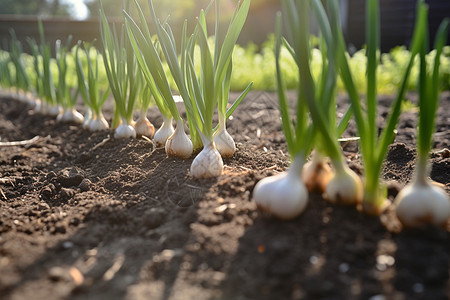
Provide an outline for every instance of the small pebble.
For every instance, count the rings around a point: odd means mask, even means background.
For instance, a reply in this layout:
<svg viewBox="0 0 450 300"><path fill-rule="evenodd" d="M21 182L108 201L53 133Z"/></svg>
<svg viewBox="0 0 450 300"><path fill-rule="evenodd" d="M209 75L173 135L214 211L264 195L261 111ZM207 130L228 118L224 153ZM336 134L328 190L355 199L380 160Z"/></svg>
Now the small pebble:
<svg viewBox="0 0 450 300"><path fill-rule="evenodd" d="M63 241L62 247L66 249L69 249L74 247L74 243L71 241L65 241L64 243Z"/></svg>
<svg viewBox="0 0 450 300"><path fill-rule="evenodd" d="M59 175L57 179L57 180L62 186L67 188L70 187L77 186L81 183L84 178L81 174L75 174L77 175L70 176L70 177L66 175Z"/></svg>
<svg viewBox="0 0 450 300"><path fill-rule="evenodd" d="M341 273L344 273L348 272L349 268L349 264L345 263L341 263L338 268Z"/></svg>
<svg viewBox="0 0 450 300"><path fill-rule="evenodd" d="M424 285L420 283L416 283L413 285L413 289L414 293L420 294L418 293L423 293L425 289L424 290Z"/></svg>
<svg viewBox="0 0 450 300"><path fill-rule="evenodd" d="M80 188L81 192L86 192L90 190L91 190L92 186L92 182L89 179L85 178L81 181L81 182L78 187Z"/></svg>
<svg viewBox="0 0 450 300"><path fill-rule="evenodd" d="M164 209L156 208L151 208L144 213L143 218L143 222L145 226L149 229L153 229L160 226L165 221L166 217L166 213Z"/></svg>
<svg viewBox="0 0 450 300"><path fill-rule="evenodd" d="M312 256L309 258L309 262L314 265L318 263L319 260L317 256Z"/></svg>

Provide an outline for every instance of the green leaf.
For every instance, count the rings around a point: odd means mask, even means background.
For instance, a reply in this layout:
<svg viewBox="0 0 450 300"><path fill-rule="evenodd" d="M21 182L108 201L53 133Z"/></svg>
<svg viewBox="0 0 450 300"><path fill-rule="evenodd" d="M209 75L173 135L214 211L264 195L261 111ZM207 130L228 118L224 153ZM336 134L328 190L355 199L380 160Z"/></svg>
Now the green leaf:
<svg viewBox="0 0 450 300"><path fill-rule="evenodd" d="M294 135L291 121L289 111L289 107L287 103L286 90L283 79L279 62L281 45L281 15L279 12L277 15L276 22L275 37L276 35L275 50L276 68L277 88L279 103L283 129L286 138L287 148L292 158L297 154L295 149L297 142L294 138Z"/></svg>

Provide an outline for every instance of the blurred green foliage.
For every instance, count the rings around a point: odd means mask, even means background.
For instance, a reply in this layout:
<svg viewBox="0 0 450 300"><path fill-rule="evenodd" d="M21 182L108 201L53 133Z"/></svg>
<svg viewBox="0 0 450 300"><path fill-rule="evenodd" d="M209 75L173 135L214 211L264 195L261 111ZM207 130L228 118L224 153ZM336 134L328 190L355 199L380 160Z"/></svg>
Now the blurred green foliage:
<svg viewBox="0 0 450 300"><path fill-rule="evenodd" d="M31 15L42 15L65 16L70 16L70 5L64 1L58 0L0 0L0 14L8 14Z"/></svg>
<svg viewBox="0 0 450 300"><path fill-rule="evenodd" d="M258 90L274 91L276 89L275 74L274 39L271 35L261 47L251 43L244 47L236 45L233 55L233 71L231 81L231 90L236 91L242 91L253 80L253 89ZM380 54L380 66L378 72L378 90L380 94L391 94L395 92L402 74L410 56L410 52L404 46L394 48L388 53ZM363 94L366 84L366 62L365 49L361 49L348 58L357 89ZM297 67L287 49L282 48L281 55L281 64L287 89L295 89L298 83L298 72ZM443 90L450 90L450 46L446 46L442 52L440 82ZM313 49L311 60L313 76L317 78L322 64L320 52L318 49ZM6 86L9 77L14 78L15 71L13 66L8 60L8 53L0 50L0 60L4 69L7 65L11 76L3 76ZM413 90L417 87L418 69L418 60L412 70L408 86L408 90ZM30 79L35 76L29 55L22 53ZM99 83L104 90L108 85L104 68L99 69ZM75 74L73 78L68 76L69 85L75 87L77 83ZM56 64L52 61L51 69L55 79L57 72ZM427 56L427 60L433 60L436 51L431 51ZM72 60L73 52L68 57L69 68L73 68L71 58ZM343 83L339 81L338 86L340 91L344 91ZM169 78L170 85L175 89L173 79ZM201 55L197 48L194 55ZM97 53L93 51L89 54L94 57ZM169 75L169 68L165 65L166 71ZM211 49L215 46L210 42ZM96 59L101 60L101 55Z"/></svg>

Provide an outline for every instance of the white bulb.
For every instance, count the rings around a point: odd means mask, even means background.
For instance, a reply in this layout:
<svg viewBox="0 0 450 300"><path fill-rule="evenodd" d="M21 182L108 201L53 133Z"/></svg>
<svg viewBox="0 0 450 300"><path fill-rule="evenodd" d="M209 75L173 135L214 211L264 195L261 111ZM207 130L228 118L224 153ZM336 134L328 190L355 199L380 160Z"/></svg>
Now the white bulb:
<svg viewBox="0 0 450 300"><path fill-rule="evenodd" d="M122 120L122 122L115 130L114 134L114 138L119 139L132 138L136 138L136 132L133 126L128 124L127 123L125 120Z"/></svg>
<svg viewBox="0 0 450 300"><path fill-rule="evenodd" d="M35 101L35 105L34 109L36 112L37 113L42 113L43 108L42 104L42 100L41 100L37 98Z"/></svg>
<svg viewBox="0 0 450 300"><path fill-rule="evenodd" d="M43 115L48 115L49 107L48 103L45 101L41 101L41 104L39 112Z"/></svg>
<svg viewBox="0 0 450 300"><path fill-rule="evenodd" d="M92 119L92 114L93 116L91 109L89 108L87 108L83 121L82 126L85 129L89 129L89 123L90 123Z"/></svg>
<svg viewBox="0 0 450 300"><path fill-rule="evenodd" d="M217 177L221 175L223 171L223 162L222 158L220 154L217 150L213 142L209 142L195 158L192 163L190 169L191 175L195 178L202 178Z"/></svg>
<svg viewBox="0 0 450 300"><path fill-rule="evenodd" d="M157 146L161 146L165 145L168 138L174 133L174 129L172 125L172 118L167 118L163 115L163 122L161 126L156 132L154 136L154 140Z"/></svg>
<svg viewBox="0 0 450 300"><path fill-rule="evenodd" d="M83 123L83 115L73 108L68 110L67 110L63 113L61 118L59 119L60 115L58 115L57 120L58 120L65 123L79 124L78 125Z"/></svg>
<svg viewBox="0 0 450 300"><path fill-rule="evenodd" d="M59 124L60 121L61 123L64 115L64 111L60 111L56 118L56 120Z"/></svg>
<svg viewBox="0 0 450 300"><path fill-rule="evenodd" d="M396 209L396 213L402 224L406 227L418 227L423 225L427 225L445 226L450 216L450 199L443 189L427 182L421 182L415 181L415 182L406 186L397 196L394 202Z"/></svg>
<svg viewBox="0 0 450 300"><path fill-rule="evenodd" d="M104 117L103 114L100 113L100 115L93 118L89 123L89 129L91 132L105 130L109 128L109 124L108 123Z"/></svg>
<svg viewBox="0 0 450 300"><path fill-rule="evenodd" d="M223 128L219 128L219 129L214 136L214 142L216 146L217 149L222 157L227 158L232 157L236 150L236 146L234 141L230 134L228 132L224 126Z"/></svg>
<svg viewBox="0 0 450 300"><path fill-rule="evenodd" d="M362 182L359 176L347 166L341 163L334 164L336 169L325 190L325 195L326 199L334 203L348 205L356 205L362 202L363 196L363 189Z"/></svg>
<svg viewBox="0 0 450 300"><path fill-rule="evenodd" d="M137 135L144 136L151 138L154 136L155 132L155 128L151 122L148 119L145 114L145 112L142 112L139 118L134 125L136 132Z"/></svg>
<svg viewBox="0 0 450 300"><path fill-rule="evenodd" d="M332 170L326 161L323 156L316 151L313 155L312 160L306 163L303 168L302 174L302 178L309 192L315 192L324 193L329 182L333 174Z"/></svg>
<svg viewBox="0 0 450 300"><path fill-rule="evenodd" d="M174 132L167 140L165 145L165 149L166 153L170 156L174 156L185 159L191 157L193 150L193 145L191 141L184 131L184 124L182 119L177 120L177 126Z"/></svg>
<svg viewBox="0 0 450 300"><path fill-rule="evenodd" d="M268 212L274 216L281 219L293 219L302 213L306 208L308 201L308 192L304 184L301 179L301 170L303 166L303 158L299 156L293 160L294 161L289 170L280 174L262 179L256 185L253 192L253 197L258 207L261 211Z"/></svg>
<svg viewBox="0 0 450 300"><path fill-rule="evenodd" d="M61 109L58 105L56 105L51 107L50 107L48 111L47 110L48 115L52 117L57 117L59 113L60 115Z"/></svg>

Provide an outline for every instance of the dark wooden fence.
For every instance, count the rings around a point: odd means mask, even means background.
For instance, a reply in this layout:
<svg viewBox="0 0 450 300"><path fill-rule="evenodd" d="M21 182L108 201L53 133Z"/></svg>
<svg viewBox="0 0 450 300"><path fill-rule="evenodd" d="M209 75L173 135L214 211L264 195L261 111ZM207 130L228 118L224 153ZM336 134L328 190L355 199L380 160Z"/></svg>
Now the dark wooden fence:
<svg viewBox="0 0 450 300"><path fill-rule="evenodd" d="M380 0L381 36L381 51L388 51L392 48L399 45L409 45L410 43L414 27L416 4L416 0ZM348 0L348 14L347 41L358 49L362 47L365 43L365 5L366 1L362 0ZM434 41L435 34L440 24L445 17L450 17L450 0L425 0L429 7L429 18L430 42ZM450 32L448 40L450 43Z"/></svg>
<svg viewBox="0 0 450 300"><path fill-rule="evenodd" d="M99 24L98 20L91 20L79 21L62 18L51 18L42 20L44 28L46 41L53 45L57 39L64 41L65 42L70 34L72 37L72 45L76 44L77 40L90 41L95 39L99 39ZM38 41L40 40L38 29L38 18L31 16L0 16L0 47L3 49L8 49L11 35L10 32L13 29L19 40L23 42L24 50L28 52L29 48L26 42L26 37L30 37ZM100 46L100 41L95 45Z"/></svg>

